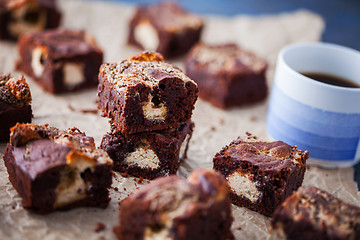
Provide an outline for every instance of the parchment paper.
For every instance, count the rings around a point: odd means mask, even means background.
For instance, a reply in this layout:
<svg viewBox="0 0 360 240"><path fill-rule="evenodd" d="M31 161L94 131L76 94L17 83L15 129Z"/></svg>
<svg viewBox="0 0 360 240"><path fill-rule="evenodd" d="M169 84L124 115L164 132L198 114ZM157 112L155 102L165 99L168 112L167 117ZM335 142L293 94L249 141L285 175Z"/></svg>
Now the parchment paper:
<svg viewBox="0 0 360 240"><path fill-rule="evenodd" d="M115 239L111 229L118 224L117 213L119 200L124 198L141 185L135 178L124 178L117 174L114 178L111 193L112 201L107 209L87 208L79 208L64 212L57 212L43 216L24 210L21 206L21 199L8 180L8 175L2 161L0 159L0 239ZM235 42L265 58L269 62L268 83L271 86L277 53L284 45L301 41L319 41L324 25L323 20L316 14L303 10L285 14L254 17L241 15L230 18L211 16L205 16L206 26L203 36L203 40L210 43ZM224 146L234 139L248 131L265 140L268 139L265 129L267 102L224 111L213 107L202 100L198 100L192 117L196 125L188 153L188 158L180 169L178 175L186 177L191 170L198 168L212 168L212 157ZM134 11L134 6L113 3L68 1L62 0L59 5L64 12L63 25L69 28L86 30L95 36L105 53L105 61L119 61L140 51L126 45L127 24ZM109 129L108 119L102 118L99 113L84 113L83 110L96 110L96 89L76 93L54 96L45 92L29 78L27 78L31 88L33 100L34 123L49 124L63 129L75 126L94 137L98 146L102 137ZM305 176L304 185L314 185L329 191L347 202L360 205L360 195L353 180L353 169L327 170L309 166ZM234 223L232 229L237 239L266 239L270 218L243 208L233 206ZM17 57L17 49L15 44L0 42L0 72L14 72L14 62ZM182 59L175 59L174 63L183 68ZM0 148L0 158L4 153L5 143ZM105 224L105 229L96 231L100 224Z"/></svg>

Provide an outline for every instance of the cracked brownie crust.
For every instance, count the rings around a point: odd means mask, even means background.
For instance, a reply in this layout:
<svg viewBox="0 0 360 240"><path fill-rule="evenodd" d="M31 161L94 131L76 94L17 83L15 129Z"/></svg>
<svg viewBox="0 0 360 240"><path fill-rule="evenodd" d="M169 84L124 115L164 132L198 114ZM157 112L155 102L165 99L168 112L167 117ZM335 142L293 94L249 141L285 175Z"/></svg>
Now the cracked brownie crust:
<svg viewBox="0 0 360 240"><path fill-rule="evenodd" d="M131 134L139 132L150 131L172 128L177 128L181 122L185 122L190 119L197 99L198 91L196 83L189 78L178 68L168 63L164 62L161 54L150 52L145 52L138 56L132 57L117 63L105 63L100 67L98 93L99 98L98 107L103 112L103 116L111 118L118 131L124 134Z"/></svg>
<svg viewBox="0 0 360 240"><path fill-rule="evenodd" d="M31 122L32 115L31 102L32 101L30 89L28 85L23 76L13 77L9 74L7 75L0 75L0 141L8 141L10 133L10 128L18 122L23 123L27 123Z"/></svg>

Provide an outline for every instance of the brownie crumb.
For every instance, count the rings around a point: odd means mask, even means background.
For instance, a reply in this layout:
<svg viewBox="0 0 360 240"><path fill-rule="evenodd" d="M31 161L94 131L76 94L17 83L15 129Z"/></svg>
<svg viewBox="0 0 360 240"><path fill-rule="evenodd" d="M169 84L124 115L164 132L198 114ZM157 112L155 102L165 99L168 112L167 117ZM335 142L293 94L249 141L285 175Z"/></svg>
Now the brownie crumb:
<svg viewBox="0 0 360 240"><path fill-rule="evenodd" d="M86 113L97 114L98 112L98 110L96 109L84 109L80 110L82 113Z"/></svg>
<svg viewBox="0 0 360 240"><path fill-rule="evenodd" d="M250 121L253 122L257 122L257 120L258 120L256 116L251 116Z"/></svg>
<svg viewBox="0 0 360 240"><path fill-rule="evenodd" d="M106 225L100 222L98 222L95 230L96 233L100 232L104 230L105 230L106 226Z"/></svg>
<svg viewBox="0 0 360 240"><path fill-rule="evenodd" d="M117 188L119 187L117 187L112 188L116 191L120 190Z"/></svg>
<svg viewBox="0 0 360 240"><path fill-rule="evenodd" d="M70 104L66 105L68 106L69 110L74 111L75 111L75 108Z"/></svg>

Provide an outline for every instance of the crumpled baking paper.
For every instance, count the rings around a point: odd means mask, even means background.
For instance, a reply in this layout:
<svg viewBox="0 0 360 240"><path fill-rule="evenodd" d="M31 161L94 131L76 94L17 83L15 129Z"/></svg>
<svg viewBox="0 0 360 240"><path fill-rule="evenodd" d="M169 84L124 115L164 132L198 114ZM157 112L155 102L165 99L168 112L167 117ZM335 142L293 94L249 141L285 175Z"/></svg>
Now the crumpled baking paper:
<svg viewBox="0 0 360 240"><path fill-rule="evenodd" d="M118 202L139 187L149 181L145 180L141 183L132 177L124 178L119 174L115 175L111 192L111 203L107 209L89 208L79 208L63 212L57 212L46 215L38 215L21 207L21 199L10 183L3 161L0 159L0 239L42 239L46 240L61 239L116 239L111 229L118 224ZM295 42L318 41L324 28L324 20L314 13L304 10L275 15L254 16L240 15L228 18L216 16L204 16L206 26L203 33L202 40L209 43L217 43L234 42L266 59L270 65L267 73L269 89L271 86L274 69L278 52L284 46ZM213 155L239 136L244 136L247 131L256 135L261 139L268 140L265 128L267 108L267 100L261 103L232 109L226 111L215 108L200 99L197 104L192 118L196 126L189 146L188 157L179 170L178 175L185 177L193 170L199 168L211 168ZM105 61L110 62L119 61L141 51L126 44L128 22L134 11L134 6L129 5L89 1L89 2L63 0L58 2L64 13L63 26L74 29L84 29L94 35L105 54ZM94 137L98 146L102 137L109 129L108 119L102 118L99 113L93 114L96 109L97 90L95 89L70 94L52 95L45 92L33 81L27 77L32 92L33 102L34 123L47 124L64 129L76 126L90 136ZM350 203L360 206L360 195L353 180L353 167L337 170L327 170L314 167L308 167L303 185L315 185ZM255 212L233 205L234 222L232 229L236 239L265 239L270 222L269 218ZM0 72L15 72L14 63L17 58L17 49L16 44L0 41ZM183 67L183 58L172 60L178 66ZM0 158L4 154L5 144L0 144Z"/></svg>

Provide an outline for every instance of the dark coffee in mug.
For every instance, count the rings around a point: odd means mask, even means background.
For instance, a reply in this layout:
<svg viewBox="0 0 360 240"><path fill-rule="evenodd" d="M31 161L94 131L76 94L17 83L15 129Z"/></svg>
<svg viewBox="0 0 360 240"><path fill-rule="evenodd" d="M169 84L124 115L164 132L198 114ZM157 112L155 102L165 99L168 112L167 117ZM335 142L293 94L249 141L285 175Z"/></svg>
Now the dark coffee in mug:
<svg viewBox="0 0 360 240"><path fill-rule="evenodd" d="M329 74L324 73L312 72L302 72L301 74L314 80L328 84L329 84L337 86L353 88L360 88L360 85L353 82L347 79L337 76Z"/></svg>

